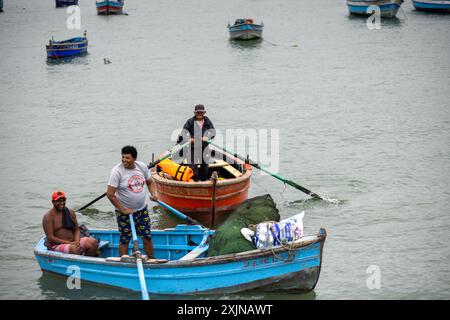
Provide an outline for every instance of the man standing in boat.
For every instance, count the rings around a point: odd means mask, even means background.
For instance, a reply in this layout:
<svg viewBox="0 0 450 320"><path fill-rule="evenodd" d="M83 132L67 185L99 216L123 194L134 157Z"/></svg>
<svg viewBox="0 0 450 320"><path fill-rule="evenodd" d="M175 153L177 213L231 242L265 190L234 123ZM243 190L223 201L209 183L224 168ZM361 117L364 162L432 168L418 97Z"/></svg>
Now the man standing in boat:
<svg viewBox="0 0 450 320"><path fill-rule="evenodd" d="M92 256L97 256L98 241L96 239L89 237L81 237L77 219L74 211L66 207L66 194L62 191L54 191L51 196L53 208L46 213L43 218L43 226L46 236L45 246L50 250L65 253Z"/></svg>
<svg viewBox="0 0 450 320"><path fill-rule="evenodd" d="M210 155L207 141L214 138L216 133L214 126L211 120L205 115L206 111L204 105L199 104L194 107L194 116L186 121L180 134L177 141L178 144L185 142L190 141L191 146L186 157L194 173L193 181L204 181L209 179L208 163L210 162Z"/></svg>
<svg viewBox="0 0 450 320"><path fill-rule="evenodd" d="M119 251L120 256L128 254L128 248L132 233L129 219L129 215L133 214L134 221L137 234L143 239L144 249L149 259L154 257L154 253L151 232L151 224L147 206L147 198L146 185L151 197L151 201L157 201L157 197L156 188L147 166L142 162L137 160L137 150L132 146L126 146L121 149L122 157L122 161L112 169L107 188L107 197L114 206L117 220L120 238Z"/></svg>

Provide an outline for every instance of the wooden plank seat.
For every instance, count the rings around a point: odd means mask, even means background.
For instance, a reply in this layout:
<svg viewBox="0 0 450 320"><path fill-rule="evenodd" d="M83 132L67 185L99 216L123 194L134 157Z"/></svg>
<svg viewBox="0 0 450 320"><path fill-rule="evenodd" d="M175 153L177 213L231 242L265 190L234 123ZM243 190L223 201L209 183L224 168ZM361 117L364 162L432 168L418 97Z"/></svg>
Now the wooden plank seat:
<svg viewBox="0 0 450 320"><path fill-rule="evenodd" d="M132 263L136 263L136 256L124 255L120 257L109 257L105 258L106 261L111 262L117 262ZM141 257L143 263L148 264L146 263L153 264L157 264L166 263L169 261L166 259L154 259L150 258L150 259L145 255Z"/></svg>
<svg viewBox="0 0 450 320"><path fill-rule="evenodd" d="M238 170L225 161L223 160L216 160L216 163L212 164L209 164L209 168L213 168L222 167L232 175L237 178L243 175L243 173Z"/></svg>
<svg viewBox="0 0 450 320"><path fill-rule="evenodd" d="M194 260L209 249L209 235L206 231L202 240L198 246L194 249L178 260L183 261L190 261Z"/></svg>

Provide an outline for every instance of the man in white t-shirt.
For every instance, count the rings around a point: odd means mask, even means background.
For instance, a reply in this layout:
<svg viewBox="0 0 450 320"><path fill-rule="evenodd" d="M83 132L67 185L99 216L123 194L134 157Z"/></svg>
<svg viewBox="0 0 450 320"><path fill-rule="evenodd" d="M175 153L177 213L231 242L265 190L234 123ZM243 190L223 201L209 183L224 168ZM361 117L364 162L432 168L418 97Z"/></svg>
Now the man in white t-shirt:
<svg viewBox="0 0 450 320"><path fill-rule="evenodd" d="M129 214L133 214L134 221L137 233L143 240L144 250L149 258L154 258L154 254L151 233L151 225L147 207L147 194L145 184L150 193L152 201L157 201L156 188L147 166L142 161L136 161L137 157L137 150L132 146L126 146L121 149L122 157L122 162L113 168L108 182L107 193L108 198L114 206L117 220L120 237L119 252L120 256L127 254L130 239L132 235L129 218Z"/></svg>

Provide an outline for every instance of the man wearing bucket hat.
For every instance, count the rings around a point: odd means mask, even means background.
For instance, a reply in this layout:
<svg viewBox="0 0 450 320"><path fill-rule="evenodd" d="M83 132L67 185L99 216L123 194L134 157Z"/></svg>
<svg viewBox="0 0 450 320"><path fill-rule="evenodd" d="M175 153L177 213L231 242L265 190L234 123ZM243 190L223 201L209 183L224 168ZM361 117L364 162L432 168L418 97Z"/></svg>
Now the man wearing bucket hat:
<svg viewBox="0 0 450 320"><path fill-rule="evenodd" d="M203 181L209 179L208 164L210 159L207 141L214 138L216 133L213 123L206 115L205 117L206 110L203 104L197 104L194 108L194 116L187 120L183 127L183 129L178 138L177 143L187 142L189 140L191 144L190 152L186 156L187 159L194 173L193 181Z"/></svg>
<svg viewBox="0 0 450 320"><path fill-rule="evenodd" d="M93 238L80 236L80 230L75 213L72 209L69 209L65 206L66 202L66 195L64 191L58 190L52 193L51 198L53 206L43 217L43 227L46 234L46 239L45 244L49 250L73 254L83 254L89 256L96 256L98 245L98 241Z"/></svg>

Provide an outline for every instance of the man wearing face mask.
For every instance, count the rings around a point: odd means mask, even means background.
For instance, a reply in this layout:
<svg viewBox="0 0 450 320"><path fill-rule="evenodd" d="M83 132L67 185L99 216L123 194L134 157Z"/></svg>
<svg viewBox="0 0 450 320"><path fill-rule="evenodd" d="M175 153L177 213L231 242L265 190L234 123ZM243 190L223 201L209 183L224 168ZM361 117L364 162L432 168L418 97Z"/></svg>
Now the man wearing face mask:
<svg viewBox="0 0 450 320"><path fill-rule="evenodd" d="M191 143L191 147L186 157L194 173L193 181L204 181L209 179L209 175L208 164L210 159L207 141L214 138L216 133L214 126L211 120L205 115L206 111L204 105L199 104L194 107L194 116L186 121L180 134L177 141L178 144L189 141Z"/></svg>

